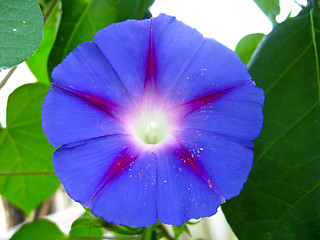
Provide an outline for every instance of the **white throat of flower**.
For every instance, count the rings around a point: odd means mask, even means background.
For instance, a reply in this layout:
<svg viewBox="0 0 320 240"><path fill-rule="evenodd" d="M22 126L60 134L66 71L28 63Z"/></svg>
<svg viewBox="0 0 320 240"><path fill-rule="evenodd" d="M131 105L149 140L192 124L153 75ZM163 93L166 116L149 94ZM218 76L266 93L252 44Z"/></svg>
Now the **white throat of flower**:
<svg viewBox="0 0 320 240"><path fill-rule="evenodd" d="M158 113L154 114L149 114L143 113L136 119L135 126L135 134L138 138L140 140L144 143L147 144L152 144L154 145L159 143L163 141L168 135L170 131L170 127L166 118L165 114Z"/></svg>

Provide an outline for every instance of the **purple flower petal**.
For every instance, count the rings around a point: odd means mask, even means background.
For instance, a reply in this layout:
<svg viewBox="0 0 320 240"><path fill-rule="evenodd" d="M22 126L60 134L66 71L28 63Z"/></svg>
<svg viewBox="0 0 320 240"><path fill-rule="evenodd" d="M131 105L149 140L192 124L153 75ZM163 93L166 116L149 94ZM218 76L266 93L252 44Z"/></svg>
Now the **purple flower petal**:
<svg viewBox="0 0 320 240"><path fill-rule="evenodd" d="M150 25L152 29L156 59L158 88L164 96L170 96L176 89L176 85L181 83L180 82L181 77L185 70L193 64L193 59L194 57L202 46L204 42L203 36L197 31L172 17L162 14L158 17L152 19Z"/></svg>
<svg viewBox="0 0 320 240"><path fill-rule="evenodd" d="M197 45L193 47L197 49L196 55L192 50L188 50L192 47L187 48L179 45L174 46L182 52L187 52L192 58L187 66L185 66L181 74L177 74L173 81L171 78L165 77L158 80L163 81L162 85L166 88L167 86L171 86L163 90L167 96L181 103L189 101L193 99L205 96L246 82L251 80L251 78L246 67L235 53L223 45L212 39L204 39L204 42L199 49ZM173 62L169 68L176 68L180 67L179 62ZM162 58L158 57L158 61L164 62L168 61L166 57Z"/></svg>
<svg viewBox="0 0 320 240"><path fill-rule="evenodd" d="M250 81L245 83L217 93L212 95L191 101L184 104L186 108L192 110L186 117L182 127L186 129L194 129L211 132L230 137L239 138L247 140L252 140L258 137L262 124L263 116L261 111L264 99L263 91L255 86L254 82ZM213 97L214 99L210 101Z"/></svg>
<svg viewBox="0 0 320 240"><path fill-rule="evenodd" d="M239 194L251 168L253 157L253 145L251 141L259 135L262 124L263 91L255 86L245 66L232 51L212 39L204 39L201 34L170 16L160 15L159 17L140 21L132 20L112 25L99 31L94 38L95 43L85 43L76 48L53 72L53 88L49 91L42 108L44 132L53 146L63 146L55 152L53 160L56 173L71 197L90 209L96 215L108 221L118 224L138 226L149 226L158 220L170 224L182 224L189 219L211 216L223 202Z"/></svg>
<svg viewBox="0 0 320 240"><path fill-rule="evenodd" d="M151 152L141 153L134 149L129 147L128 138L122 135L98 138L93 140L81 142L73 145L67 145L57 150L54 154L53 159L55 171L68 193L74 200L79 202L83 205L90 208L93 213L113 223L138 226L147 226L157 221L156 206L156 164L155 155Z"/></svg>
<svg viewBox="0 0 320 240"><path fill-rule="evenodd" d="M121 106L127 106L132 104L131 98L113 68L113 67L95 44L91 42L85 42L79 46L65 58L61 64L53 70L52 75L53 80L52 85L59 88L74 90L104 99L109 100Z"/></svg>
<svg viewBox="0 0 320 240"><path fill-rule="evenodd" d="M212 184L218 191L224 199L229 199L239 194L246 180L252 165L253 159L253 142L225 137L225 136L199 130L188 130L182 132L178 135L183 146L188 147L191 155L195 158L202 169L205 169L206 173Z"/></svg>
<svg viewBox="0 0 320 240"><path fill-rule="evenodd" d="M159 149L156 154L158 160L157 163L158 174L157 183L157 210L159 220L167 224L180 225L192 218L197 218L210 216L216 213L218 207L224 202L224 198L220 194L214 187L204 171L204 169L199 166L192 166L196 159L187 154L188 150L177 143L170 149Z"/></svg>
<svg viewBox="0 0 320 240"><path fill-rule="evenodd" d="M157 177L156 156L151 152L144 152L130 165L119 175L116 176L94 200L89 207L91 209L92 213L110 222L117 224L135 226L148 226L157 222L157 196L156 192L157 188Z"/></svg>
<svg viewBox="0 0 320 240"><path fill-rule="evenodd" d="M99 31L94 37L94 41L112 65L115 71L121 80L125 88L130 94L131 98L138 99L142 96L146 72L147 61L149 42L149 36L150 20L144 20L140 21L132 20L128 20L128 21L110 25L110 26Z"/></svg>
<svg viewBox="0 0 320 240"><path fill-rule="evenodd" d="M55 147L71 143L103 136L123 133L124 130L121 124L96 106L93 105L83 99L74 95L69 91L65 91L55 87L54 87L49 90L42 107L42 123L44 132L50 143Z"/></svg>
<svg viewBox="0 0 320 240"><path fill-rule="evenodd" d="M126 142L124 136L120 135L115 136L108 136L75 143L73 144L69 144L60 148L54 153L53 158L54 168L61 182L63 182L65 188L68 193L74 200L79 202L83 205L86 205L99 187L104 178L107 171L112 167L113 163L120 153L126 146Z"/></svg>

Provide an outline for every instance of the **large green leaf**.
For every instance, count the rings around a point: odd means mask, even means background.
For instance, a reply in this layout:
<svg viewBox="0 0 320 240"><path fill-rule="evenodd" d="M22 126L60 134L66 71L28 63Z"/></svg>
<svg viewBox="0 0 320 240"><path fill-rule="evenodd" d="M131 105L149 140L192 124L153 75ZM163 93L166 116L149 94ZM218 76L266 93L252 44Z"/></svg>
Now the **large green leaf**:
<svg viewBox="0 0 320 240"><path fill-rule="evenodd" d="M154 0L62 0L62 9L63 11L59 29L57 35L54 45L49 58L48 67L50 73L54 67L64 59L66 55L74 49L78 45L86 41L92 41L95 33L99 30L115 22L123 21L130 18L138 19L142 19L150 6Z"/></svg>
<svg viewBox="0 0 320 240"><path fill-rule="evenodd" d="M41 10L36 0L0 0L0 70L6 68L16 65L30 57L39 45L42 39L42 34L43 22Z"/></svg>
<svg viewBox="0 0 320 240"><path fill-rule="evenodd" d="M55 223L51 222L48 220L42 219L40 219L33 222L23 225L13 236L10 240L66 240L67 238L64 234L58 227Z"/></svg>
<svg viewBox="0 0 320 240"><path fill-rule="evenodd" d="M223 209L230 224L239 239L252 240L282 240L286 239L297 240L320 239L320 106L319 102L320 82L320 9L314 9L306 8L304 13L277 26L263 41L251 62L249 70L258 86L263 88L265 92L264 123L260 137L255 142L255 160L247 182L239 196L227 202Z"/></svg>
<svg viewBox="0 0 320 240"><path fill-rule="evenodd" d="M42 131L40 108L47 91L48 87L42 84L28 84L20 87L13 92L9 97L7 109L7 128L0 128L0 194L7 198L11 202L19 207L27 214L51 195L58 186L59 182L53 170L52 161L52 156L54 149L48 142Z"/></svg>
<svg viewBox="0 0 320 240"><path fill-rule="evenodd" d="M236 53L240 58L246 65L248 64L253 54L259 43L263 38L265 35L262 33L253 33L255 34L251 34L247 35L240 40L237 45L235 51Z"/></svg>

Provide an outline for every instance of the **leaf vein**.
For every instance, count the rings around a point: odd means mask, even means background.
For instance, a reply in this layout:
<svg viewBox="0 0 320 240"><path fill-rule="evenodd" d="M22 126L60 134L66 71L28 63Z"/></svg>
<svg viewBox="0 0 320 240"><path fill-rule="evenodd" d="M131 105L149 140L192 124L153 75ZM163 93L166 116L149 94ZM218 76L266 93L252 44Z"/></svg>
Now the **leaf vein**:
<svg viewBox="0 0 320 240"><path fill-rule="evenodd" d="M311 29L312 33L312 39L314 47L315 60L316 68L317 79L318 87L318 101L320 104L320 78L319 59L317 45L315 30L314 21L314 17L313 15L314 9L311 9L310 14Z"/></svg>
<svg viewBox="0 0 320 240"><path fill-rule="evenodd" d="M259 162L268 152L277 142L289 132L308 116L318 105L318 103L316 103L301 117L294 123L283 132L283 134L282 134L269 145L270 146L265 148L267 149L259 156L255 162L254 160L254 164L252 168L253 170L256 167Z"/></svg>

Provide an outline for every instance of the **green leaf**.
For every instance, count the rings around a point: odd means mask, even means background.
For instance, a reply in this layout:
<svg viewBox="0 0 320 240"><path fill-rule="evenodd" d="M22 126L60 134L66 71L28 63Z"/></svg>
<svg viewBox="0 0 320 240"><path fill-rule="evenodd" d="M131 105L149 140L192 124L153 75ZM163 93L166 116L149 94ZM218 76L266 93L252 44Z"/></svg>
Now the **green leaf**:
<svg viewBox="0 0 320 240"><path fill-rule="evenodd" d="M276 26L272 32L264 38L251 62L249 70L258 86L263 88L265 92L264 123L261 134L255 142L255 160L247 182L239 196L229 201L223 207L224 212L231 226L239 239L280 240L320 239L320 151L320 65L320 8L312 9L308 8L304 13L281 24Z"/></svg>
<svg viewBox="0 0 320 240"><path fill-rule="evenodd" d="M10 202L21 208L27 214L40 204L52 194L58 186L59 182L53 170L52 159L54 148L49 144L42 131L40 108L49 87L42 84L28 84L22 86L17 89L9 96L7 110L7 128L0 128L0 194L7 198Z"/></svg>
<svg viewBox="0 0 320 240"><path fill-rule="evenodd" d="M59 4L57 4L54 10L49 18L47 23L44 28L43 33L43 39L40 45L36 51L31 58L29 58L26 62L29 68L38 81L45 83L50 83L48 70L47 68L47 64L50 52L53 46L55 40L59 19L60 11Z"/></svg>
<svg viewBox="0 0 320 240"><path fill-rule="evenodd" d="M55 36L55 27L53 26L45 26L43 36L43 40L34 55L26 61L27 64L29 68L39 82L48 83L50 83L49 76L47 68L47 61L54 42Z"/></svg>
<svg viewBox="0 0 320 240"><path fill-rule="evenodd" d="M184 232L186 232L190 237L191 235L191 234L188 228L187 223L186 224L180 225L172 225L173 230L174 232L175 238L177 238Z"/></svg>
<svg viewBox="0 0 320 240"><path fill-rule="evenodd" d="M40 8L36 0L0 0L0 70L14 66L24 61L31 56L39 45L42 39L43 17Z"/></svg>
<svg viewBox="0 0 320 240"><path fill-rule="evenodd" d="M172 225L173 230L174 232L175 238L178 238L184 231L184 225Z"/></svg>
<svg viewBox="0 0 320 240"><path fill-rule="evenodd" d="M86 41L92 41L94 36L97 31L115 22L123 21L127 19L142 19L145 15L148 9L154 0L62 0L62 9L63 11L59 29L57 35L53 48L50 54L48 65L49 72L66 57L67 54L80 44Z"/></svg>
<svg viewBox="0 0 320 240"><path fill-rule="evenodd" d="M72 223L69 239L72 240L82 240L83 238L76 236L94 236L96 237L103 236L103 232L102 228L104 228L104 220L100 218L98 218L91 214L86 212L76 220Z"/></svg>
<svg viewBox="0 0 320 240"><path fill-rule="evenodd" d="M10 240L65 240L67 239L63 232L61 231L55 223L51 222L48 220L42 219L38 219L40 220L34 220L36 221L24 225L16 232Z"/></svg>
<svg viewBox="0 0 320 240"><path fill-rule="evenodd" d="M153 229L155 229L155 225L153 225L149 227L145 227L143 230L142 234L140 236L139 234L138 240L156 240L157 238L157 234L155 230Z"/></svg>
<svg viewBox="0 0 320 240"><path fill-rule="evenodd" d="M144 229L143 227L136 227L126 226L116 225L111 223L105 222L104 224L104 228L115 233L121 234L124 235L137 235L142 233Z"/></svg>
<svg viewBox="0 0 320 240"><path fill-rule="evenodd" d="M86 212L76 220L73 222L72 227L72 228L77 227L82 227L87 226L99 228L103 228L104 226L104 220Z"/></svg>
<svg viewBox="0 0 320 240"><path fill-rule="evenodd" d="M262 33L253 33L255 34L251 34L247 35L240 40L237 45L235 51L236 53L240 58L246 65L248 64L253 54L259 43L263 38L265 35Z"/></svg>
<svg viewBox="0 0 320 240"><path fill-rule="evenodd" d="M95 239L101 239L97 237L100 237L104 236L103 235L103 230L100 228L91 228L88 226L79 226L75 227L72 227L72 228L69 233L69 237L68 240L81 240L86 239L88 238L82 238L85 236L89 237L87 236L96 237ZM91 239L90 237L89 239Z"/></svg>
<svg viewBox="0 0 320 240"><path fill-rule="evenodd" d="M273 24L277 23L275 19L278 14L279 16L280 10L279 0L254 0L255 2L259 7L265 14L270 20Z"/></svg>
<svg viewBox="0 0 320 240"><path fill-rule="evenodd" d="M97 217L92 214L87 210L88 212L84 213L83 215L73 222L72 227L72 228L77 227L82 227L89 226L89 228L105 228L105 229L113 232L116 233L124 235L135 235L140 234L142 233L144 228L140 227L135 227L127 226L117 225L107 222L102 219Z"/></svg>

